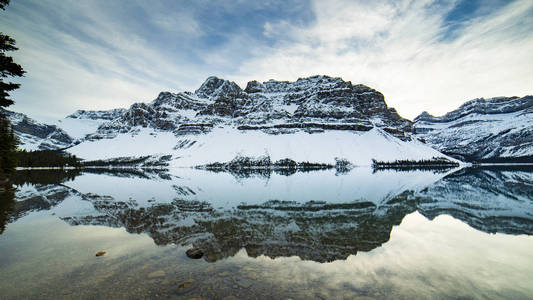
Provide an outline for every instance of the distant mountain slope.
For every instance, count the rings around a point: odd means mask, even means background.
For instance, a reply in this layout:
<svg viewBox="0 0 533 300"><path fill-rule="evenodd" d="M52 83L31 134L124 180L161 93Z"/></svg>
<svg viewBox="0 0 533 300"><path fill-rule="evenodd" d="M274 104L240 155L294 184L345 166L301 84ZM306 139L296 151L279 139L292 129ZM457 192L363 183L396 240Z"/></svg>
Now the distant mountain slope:
<svg viewBox="0 0 533 300"><path fill-rule="evenodd" d="M434 117L425 112L414 119L414 126L416 136L425 140L427 144L444 153L469 161L502 162L506 161L515 162L533 162L533 96L520 97L503 97L486 99L480 98L467 102L457 109L441 117Z"/></svg>
<svg viewBox="0 0 533 300"><path fill-rule="evenodd" d="M60 128L54 125L43 124L32 119L21 113L18 113L2 109L0 113L5 114L12 124L13 125L15 134L19 140L19 149L34 150L57 149L68 147L74 142L73 138Z"/></svg>
<svg viewBox="0 0 533 300"><path fill-rule="evenodd" d="M20 142L19 149L30 150L51 150L67 148L77 143L87 135L93 133L104 123L117 118L126 110L124 109L113 109L105 111L91 111L79 110L63 119L58 120L50 124L41 123L23 114L6 110L1 110L0 113L4 113L9 119L14 126L14 131Z"/></svg>

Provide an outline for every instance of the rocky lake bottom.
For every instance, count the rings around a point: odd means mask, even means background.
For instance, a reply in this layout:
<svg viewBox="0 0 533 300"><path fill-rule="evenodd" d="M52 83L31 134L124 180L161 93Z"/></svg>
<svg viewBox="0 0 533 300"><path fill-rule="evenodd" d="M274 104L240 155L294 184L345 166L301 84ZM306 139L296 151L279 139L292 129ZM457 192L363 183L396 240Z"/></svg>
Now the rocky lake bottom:
<svg viewBox="0 0 533 300"><path fill-rule="evenodd" d="M271 172L213 172L193 169L149 170L124 169L46 170L18 171L13 179L17 190L0 195L0 293L4 299L309 299L532 299L533 251L533 168L525 166L498 166L434 171L402 171L355 168L345 173L327 170L286 174ZM202 258L190 259L185 252L192 248L201 249Z"/></svg>

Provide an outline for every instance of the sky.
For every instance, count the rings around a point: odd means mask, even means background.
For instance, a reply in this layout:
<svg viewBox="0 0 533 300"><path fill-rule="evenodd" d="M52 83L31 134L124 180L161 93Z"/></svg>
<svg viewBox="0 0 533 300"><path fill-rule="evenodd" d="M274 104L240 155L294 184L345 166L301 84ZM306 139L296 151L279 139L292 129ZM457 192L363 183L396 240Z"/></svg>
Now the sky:
<svg viewBox="0 0 533 300"><path fill-rule="evenodd" d="M367 85L383 93L388 105L395 108L404 117L412 119L423 111L436 115L441 115L458 107L467 100L482 97L533 95L533 0L410 0L382 1L350 0L264 0L260 1L190 0L12 0L6 11L0 11L0 30L16 39L19 51L10 53L27 72L25 77L17 81L23 86L12 94L16 104L9 108L40 120L62 118L78 109L109 109L129 106L136 102L150 102L162 91L195 91L209 75L234 81L244 89L248 81L291 80L314 75L328 75Z"/></svg>

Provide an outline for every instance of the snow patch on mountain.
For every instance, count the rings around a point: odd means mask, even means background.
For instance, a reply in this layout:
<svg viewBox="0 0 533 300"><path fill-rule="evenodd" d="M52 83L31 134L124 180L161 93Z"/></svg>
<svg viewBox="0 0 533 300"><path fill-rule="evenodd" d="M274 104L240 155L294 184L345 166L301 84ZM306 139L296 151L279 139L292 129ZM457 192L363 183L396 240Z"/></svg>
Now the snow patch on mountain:
<svg viewBox="0 0 533 300"><path fill-rule="evenodd" d="M156 132L155 130L147 128L142 128L134 133L127 133L119 134L114 138L110 139L88 140L73 147L68 149L68 152L86 160L100 160L118 157L135 157L156 155L165 154L170 154L174 152L173 148L176 144L176 138L172 132Z"/></svg>
<svg viewBox="0 0 533 300"><path fill-rule="evenodd" d="M110 110L91 111L83 110L79 110L63 119L57 120L54 125L62 129L75 139L82 139L87 135L96 132L99 127L103 124L117 118L127 110L125 109L112 109Z"/></svg>
<svg viewBox="0 0 533 300"><path fill-rule="evenodd" d="M370 166L373 159L384 161L391 161L399 159L406 159L417 160L443 156L441 153L417 141L404 142L379 129L373 129L367 132L328 131L327 132L310 134L305 132L299 132L288 134L271 135L260 131L241 131L234 128L214 128L208 134L176 136L170 132L161 132L144 128L133 134L129 133L120 134L112 139L102 139L84 142L69 149L69 152L87 160L106 159L114 157L172 154L174 159L170 163L170 167L192 167L217 162L227 162L238 156L258 157L267 155L273 160L289 158L295 161L334 164L336 157L348 159L351 163L361 166Z"/></svg>
<svg viewBox="0 0 533 300"><path fill-rule="evenodd" d="M66 118L55 121L54 125L60 128L64 131L70 136L75 139L82 139L87 135L96 131L100 125L106 122L106 120L99 120L79 119Z"/></svg>

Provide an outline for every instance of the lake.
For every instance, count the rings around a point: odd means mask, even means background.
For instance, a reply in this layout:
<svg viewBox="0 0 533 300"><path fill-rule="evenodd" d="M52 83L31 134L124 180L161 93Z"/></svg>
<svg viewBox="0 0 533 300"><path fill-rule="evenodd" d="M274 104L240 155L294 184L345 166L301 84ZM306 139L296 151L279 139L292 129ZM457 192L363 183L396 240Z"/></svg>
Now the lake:
<svg viewBox="0 0 533 300"><path fill-rule="evenodd" d="M532 299L533 293L533 166L496 166L436 171L402 171L355 168L349 171L324 170L308 172L259 170L246 170L238 172L215 172L193 169L149 170L125 169L46 170L18 171L13 178L17 190L0 195L0 294L3 299L187 299L194 298L219 299ZM199 259L188 258L185 251L194 247L201 249L203 256ZM105 255L96 258L97 251L106 251Z"/></svg>

